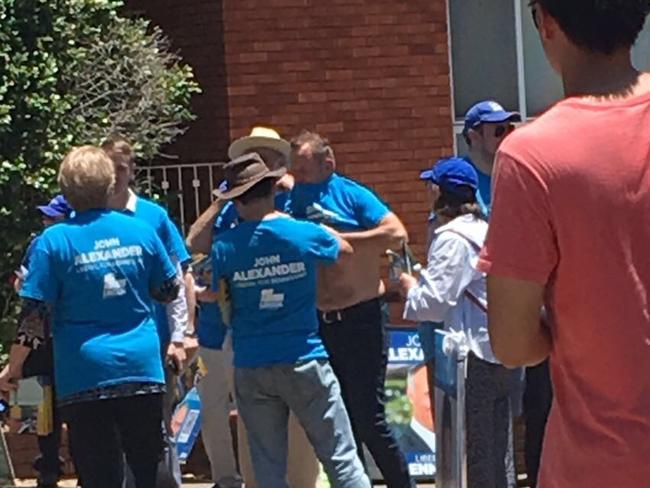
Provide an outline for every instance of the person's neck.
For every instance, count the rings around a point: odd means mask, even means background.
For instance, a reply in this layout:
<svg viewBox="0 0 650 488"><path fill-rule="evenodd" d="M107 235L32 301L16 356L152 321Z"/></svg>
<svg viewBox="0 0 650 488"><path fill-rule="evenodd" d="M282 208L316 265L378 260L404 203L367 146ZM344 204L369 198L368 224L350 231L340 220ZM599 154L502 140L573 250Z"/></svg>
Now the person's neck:
<svg viewBox="0 0 650 488"><path fill-rule="evenodd" d="M471 161L480 172L487 176L491 176L492 174L494 162L494 155L487 154L487 151L482 151L474 150L470 149L469 156Z"/></svg>
<svg viewBox="0 0 650 488"><path fill-rule="evenodd" d="M128 187L126 190L118 194L114 194L109 197L108 204L109 208L117 209L121 210L126 208L130 195Z"/></svg>
<svg viewBox="0 0 650 488"><path fill-rule="evenodd" d="M595 53L588 53L576 48L575 53L568 58L562 71L562 76L565 95L569 97L580 96L589 96L601 98L623 98L638 94L639 83L642 74L633 67L629 49L623 49L611 55L606 55Z"/></svg>
<svg viewBox="0 0 650 488"><path fill-rule="evenodd" d="M268 202L264 202L248 204L246 208L240 209L240 217L245 221L259 221L267 219L273 217L276 213L274 206L272 201Z"/></svg>

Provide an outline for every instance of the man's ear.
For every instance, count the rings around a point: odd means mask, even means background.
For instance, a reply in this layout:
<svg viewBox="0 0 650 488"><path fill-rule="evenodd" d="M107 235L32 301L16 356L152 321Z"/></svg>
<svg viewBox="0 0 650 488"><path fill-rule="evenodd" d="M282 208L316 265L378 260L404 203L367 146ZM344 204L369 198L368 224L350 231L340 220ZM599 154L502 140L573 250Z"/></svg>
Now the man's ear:
<svg viewBox="0 0 650 488"><path fill-rule="evenodd" d="M466 139L467 142L469 147L477 146L480 141L482 136L481 135L477 130L473 129L469 129L467 132Z"/></svg>
<svg viewBox="0 0 650 488"><path fill-rule="evenodd" d="M322 163L324 170L329 173L333 173L334 172L336 168L336 164L335 160L331 157L325 157Z"/></svg>

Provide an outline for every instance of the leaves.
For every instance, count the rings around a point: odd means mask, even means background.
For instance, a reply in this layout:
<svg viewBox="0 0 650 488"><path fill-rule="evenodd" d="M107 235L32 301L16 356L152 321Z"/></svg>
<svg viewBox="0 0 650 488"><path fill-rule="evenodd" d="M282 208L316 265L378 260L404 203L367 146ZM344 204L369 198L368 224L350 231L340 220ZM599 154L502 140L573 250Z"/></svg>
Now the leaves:
<svg viewBox="0 0 650 488"><path fill-rule="evenodd" d="M39 218L34 207L48 200L57 191L56 176L59 163L72 146L90 143L99 144L109 133L119 132L134 140L139 157L149 161L160 153L161 148L183 132L186 123L194 118L188 107L192 94L200 91L191 71L171 49L163 33L144 19L126 17L121 10L124 4L116 0L0 0L0 229L0 336L14 333L15 295L8 281L19 262L28 241L39 228Z"/></svg>

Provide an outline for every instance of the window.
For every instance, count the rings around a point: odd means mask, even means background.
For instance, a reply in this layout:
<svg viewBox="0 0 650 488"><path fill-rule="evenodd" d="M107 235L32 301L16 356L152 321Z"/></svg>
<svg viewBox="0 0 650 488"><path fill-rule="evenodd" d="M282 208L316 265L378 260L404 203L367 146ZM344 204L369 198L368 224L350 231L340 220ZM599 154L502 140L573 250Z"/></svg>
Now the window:
<svg viewBox="0 0 650 488"><path fill-rule="evenodd" d="M461 134L464 114L477 101L494 98L508 109L518 111L524 121L534 118L562 97L562 85L559 77L551 68L546 58L528 7L528 0L449 0L451 59L452 68L454 129L456 136L456 149L458 154L464 154L467 149ZM650 21L649 19L633 51L633 60L637 68L650 71Z"/></svg>

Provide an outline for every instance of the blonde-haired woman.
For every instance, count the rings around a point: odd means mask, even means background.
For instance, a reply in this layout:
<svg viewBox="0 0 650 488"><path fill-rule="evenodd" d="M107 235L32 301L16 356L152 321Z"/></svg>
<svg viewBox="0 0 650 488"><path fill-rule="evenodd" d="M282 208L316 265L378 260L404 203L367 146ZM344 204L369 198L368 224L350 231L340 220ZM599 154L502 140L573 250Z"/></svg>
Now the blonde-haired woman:
<svg viewBox="0 0 650 488"><path fill-rule="evenodd" d="M154 230L130 216L105 208L115 182L114 164L100 148L85 146L71 150L61 165L58 179L62 192L76 212L72 218L48 229L43 233L33 253L33 265L21 291L23 303L16 344L11 351L9 376L0 379L0 388L11 388L11 380L20 377L25 351L38 346L45 336L43 317L48 306L54 309L52 330L58 399L70 428L74 461L85 488L118 488L122 484L124 455L135 477L137 488L154 488L162 444L162 396L164 385L159 343L152 313L152 298L165 302L175 298L179 287L175 270Z"/></svg>

